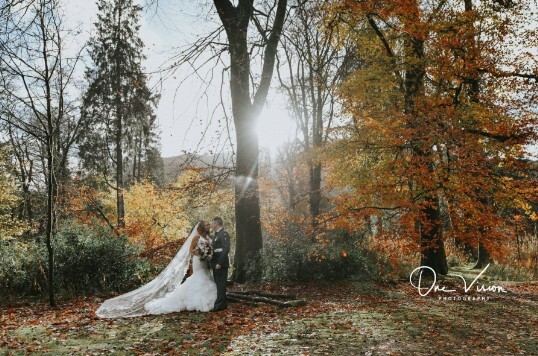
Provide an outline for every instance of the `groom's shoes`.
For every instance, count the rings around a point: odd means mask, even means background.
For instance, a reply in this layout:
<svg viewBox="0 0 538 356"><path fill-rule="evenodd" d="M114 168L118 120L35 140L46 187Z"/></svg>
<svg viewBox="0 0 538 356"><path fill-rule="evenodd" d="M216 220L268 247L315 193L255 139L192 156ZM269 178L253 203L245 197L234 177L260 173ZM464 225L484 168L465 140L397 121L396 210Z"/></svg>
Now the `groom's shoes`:
<svg viewBox="0 0 538 356"><path fill-rule="evenodd" d="M209 310L211 311L209 312L217 312L221 311L226 310L226 308L222 308L218 309L213 308Z"/></svg>

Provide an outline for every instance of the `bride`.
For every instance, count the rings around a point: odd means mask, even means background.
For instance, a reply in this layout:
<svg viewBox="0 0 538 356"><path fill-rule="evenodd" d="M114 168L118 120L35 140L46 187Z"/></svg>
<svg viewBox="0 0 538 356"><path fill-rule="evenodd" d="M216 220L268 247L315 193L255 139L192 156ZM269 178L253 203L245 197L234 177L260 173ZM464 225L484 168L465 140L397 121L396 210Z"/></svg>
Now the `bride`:
<svg viewBox="0 0 538 356"><path fill-rule="evenodd" d="M96 312L98 317L103 318L135 317L150 314L161 314L187 310L208 311L212 308L217 296L216 286L211 274L208 261L200 258L197 247L203 244L211 244L211 239L209 235L209 224L205 221L201 220L195 227L188 238L170 263L155 279L133 291L105 301ZM192 260L193 274L180 284L187 272L191 255L193 256Z"/></svg>

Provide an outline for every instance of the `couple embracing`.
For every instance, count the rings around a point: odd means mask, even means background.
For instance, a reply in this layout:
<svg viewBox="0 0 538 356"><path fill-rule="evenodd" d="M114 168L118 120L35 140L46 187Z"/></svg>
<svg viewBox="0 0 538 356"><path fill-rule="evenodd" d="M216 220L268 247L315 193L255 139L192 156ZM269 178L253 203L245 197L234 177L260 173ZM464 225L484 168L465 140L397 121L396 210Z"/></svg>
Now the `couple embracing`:
<svg viewBox="0 0 538 356"><path fill-rule="evenodd" d="M203 220L196 225L187 239L170 263L155 279L133 291L105 301L96 312L98 317L105 318L133 317L151 314L163 314L188 310L216 312L227 308L226 289L229 261L230 237L223 227L223 222L221 218L215 217L210 224ZM192 256L192 275L184 280L188 270ZM210 228L214 231L214 236L210 235Z"/></svg>

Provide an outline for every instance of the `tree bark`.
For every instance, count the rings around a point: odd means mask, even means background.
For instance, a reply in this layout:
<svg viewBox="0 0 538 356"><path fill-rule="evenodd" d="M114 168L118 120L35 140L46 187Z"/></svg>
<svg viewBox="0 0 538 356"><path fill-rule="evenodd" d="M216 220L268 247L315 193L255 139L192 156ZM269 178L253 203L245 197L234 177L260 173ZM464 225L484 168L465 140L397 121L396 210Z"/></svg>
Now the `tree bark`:
<svg viewBox="0 0 538 356"><path fill-rule="evenodd" d="M480 269L484 268L487 264L491 262L491 260L489 254L487 250L483 245L483 244L479 242L478 245L478 257L477 261L473 267L473 269Z"/></svg>
<svg viewBox="0 0 538 356"><path fill-rule="evenodd" d="M430 267L438 274L444 274L448 273L448 267L442 234L442 222L439 199L435 190L424 193L423 204L420 212L422 216L414 222L420 236L421 260L421 265ZM424 78L425 74L424 63L424 40L415 36L410 33L406 34L403 42L404 58L409 61L402 77L397 70L395 74L401 82L400 87L403 92L403 111L408 117L407 126L414 131L419 128L421 124L416 111L415 104L416 98L424 94ZM432 149L426 141L411 138L410 143L410 153L417 156L422 164L432 159ZM385 48L388 55L391 59L395 56L388 42L371 16L367 16L368 21ZM410 16L415 16L412 23L420 23L418 4L417 1L412 1L410 5ZM433 177L433 162L429 162L428 171ZM409 187L412 192L413 182L409 180Z"/></svg>
<svg viewBox="0 0 538 356"><path fill-rule="evenodd" d="M235 178L235 206L236 228L236 247L234 261L234 280L238 282L243 282L248 279L258 280L261 276L261 269L256 267L260 266L259 253L263 245L262 239L258 177L258 163L259 145L257 136L251 132L248 124L242 125L239 129L236 122L237 152L237 156Z"/></svg>
<svg viewBox="0 0 538 356"><path fill-rule="evenodd" d="M136 179L137 183L139 183L141 182L142 162L142 139L140 139L139 142L137 166ZM148 167L147 156L146 155L146 160L145 171L149 173ZM147 149L146 147L146 151L147 153Z"/></svg>
<svg viewBox="0 0 538 356"><path fill-rule="evenodd" d="M45 235L47 252L48 254L48 269L47 273L48 285L48 293L49 303L51 307L55 306L54 287L54 256L53 241L54 219L55 221L54 212L55 208L54 203L54 190L53 183L55 179L54 174L54 158L52 148L52 136L50 135L47 141L47 202L46 225Z"/></svg>
<svg viewBox="0 0 538 356"><path fill-rule="evenodd" d="M124 199L123 164L122 134L122 123L121 114L118 109L117 125L116 132L116 178L117 212L117 226L121 228L121 227L125 227L125 223L124 216L125 216Z"/></svg>
<svg viewBox="0 0 538 356"><path fill-rule="evenodd" d="M442 238L442 221L440 212L439 199L435 190L426 192L421 212L426 224L419 223L420 229L421 265L430 267L438 274L446 275L448 272L448 267L444 245ZM410 124L410 128L417 129L420 124L415 107L415 101L418 96L423 94L424 78L425 74L424 65L424 40L410 36L404 40L404 45L411 59L409 68L405 71L404 86L404 113L409 115ZM412 154L419 156L422 163L432 159L432 155L431 148L427 142L425 143L418 140L412 140L411 144L412 150ZM433 162L429 162L428 172L433 175L434 171Z"/></svg>
<svg viewBox="0 0 538 356"><path fill-rule="evenodd" d="M442 226L439 207L438 204L438 199L431 197L429 202L432 206L424 209L426 216L426 220L431 226L425 228L421 226L420 238L421 248L421 266L427 266L433 269L437 274L446 275L448 272L448 265L446 257L446 253L442 239Z"/></svg>
<svg viewBox="0 0 538 356"><path fill-rule="evenodd" d="M46 227L45 234L46 244L48 255L48 291L49 303L51 307L55 307L54 284L54 259L53 238L55 226L55 195L57 191L56 187L55 164L55 141L56 129L54 125L52 103L52 99L50 73L48 58L48 50L46 34L48 30L45 23L45 14L41 12L39 13L41 32L43 34L42 53L44 66L46 111L47 128L46 139L47 200Z"/></svg>
<svg viewBox="0 0 538 356"><path fill-rule="evenodd" d="M132 177L131 184L134 184L137 180L137 160L138 156L137 147L138 149L137 143L137 139L135 139L134 149L133 160L132 173Z"/></svg>
<svg viewBox="0 0 538 356"><path fill-rule="evenodd" d="M314 233L317 229L318 223L317 219L320 214L321 192L321 175L322 167L320 163L313 163L310 168L309 196L309 202L311 222Z"/></svg>
<svg viewBox="0 0 538 356"><path fill-rule="evenodd" d="M121 228L125 227L124 187L123 170L123 149L122 145L123 137L123 116L121 92L120 93L121 87L122 74L120 70L121 66L119 62L121 56L119 48L116 48L116 94L116 135L115 139L116 149L116 184L117 206L117 226ZM122 16L122 7L119 5L118 24L117 22L118 29L116 30L119 36L119 27L121 26ZM121 42L117 39L116 46Z"/></svg>
<svg viewBox="0 0 538 356"><path fill-rule="evenodd" d="M243 282L248 279L257 280L261 278L260 251L263 247L260 214L260 204L258 178L259 141L256 131L257 121L266 99L272 77L277 47L285 16L287 0L279 0L272 29L265 45L261 80L252 102L250 91L250 55L248 45L248 26L254 10L253 0L239 0L235 7L229 0L213 0L227 35L230 55L230 84L232 104L232 109L236 134L237 148L235 180L236 250L235 248L233 279L238 282Z"/></svg>
<svg viewBox="0 0 538 356"><path fill-rule="evenodd" d="M470 101L474 103L479 103L480 85L480 78L478 72L475 75L469 78L466 78L469 85L469 93ZM484 246L479 239L477 251L478 255L477 261L473 268L474 269L478 269L483 268L486 264L490 262L490 258L489 254L487 250ZM484 205L489 205L489 200L486 193L479 191L476 193L483 196L479 199ZM464 0L465 8L465 12L473 12L473 4L471 0ZM474 36L471 40L471 46L469 53L475 53L476 41L475 43ZM471 28L474 34L475 30L474 25L471 23ZM484 235L478 239L483 238L485 235ZM475 60L473 57L471 60ZM468 58L465 59L469 60Z"/></svg>

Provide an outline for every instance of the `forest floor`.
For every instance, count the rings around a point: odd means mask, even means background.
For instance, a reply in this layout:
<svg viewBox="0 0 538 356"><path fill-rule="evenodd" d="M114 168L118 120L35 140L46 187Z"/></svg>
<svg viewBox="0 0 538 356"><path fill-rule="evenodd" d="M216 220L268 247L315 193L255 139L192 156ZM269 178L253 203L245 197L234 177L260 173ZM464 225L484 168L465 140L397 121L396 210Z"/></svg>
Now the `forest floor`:
<svg viewBox="0 0 538 356"><path fill-rule="evenodd" d="M101 320L93 314L102 300L93 296L60 302L58 309L49 309L44 301L23 303L9 307L0 305L0 355L33 353L66 354L107 354L113 352L121 354L271 354L286 353L295 355L306 354L425 354L538 354L538 282L502 284L507 292L463 292L456 277L439 283L458 291L453 293L433 292L422 298L409 282L391 283L379 283L368 281L352 281L324 282L290 285L264 285L263 289L277 293L292 293L307 301L307 305L285 309L267 305L254 306L232 303L226 311L215 313L182 312L163 316L150 316L131 319ZM479 300L458 300L458 297L475 297ZM461 270L468 277L472 277L474 272ZM479 280L482 284L491 285L491 281ZM456 300L444 300L449 295Z"/></svg>

